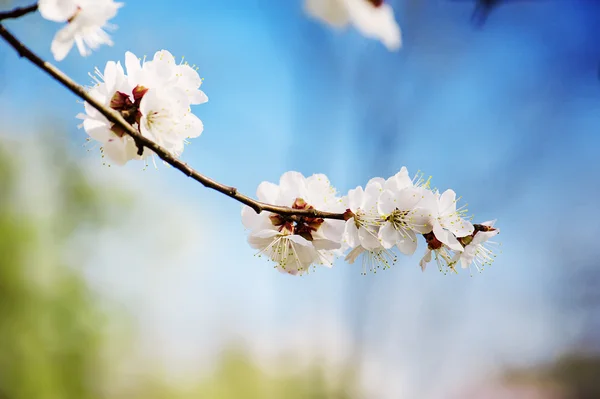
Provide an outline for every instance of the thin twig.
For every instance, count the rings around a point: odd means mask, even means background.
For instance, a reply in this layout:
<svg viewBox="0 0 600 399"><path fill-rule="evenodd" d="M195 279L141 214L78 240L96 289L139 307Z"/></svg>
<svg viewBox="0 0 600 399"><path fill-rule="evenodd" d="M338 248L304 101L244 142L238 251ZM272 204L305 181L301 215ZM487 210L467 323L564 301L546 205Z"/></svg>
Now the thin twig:
<svg viewBox="0 0 600 399"><path fill-rule="evenodd" d="M175 157L165 149L141 134L116 111L103 105L89 95L85 88L77 84L57 68L51 64L41 59L9 32L0 24L0 36L6 40L18 53L20 57L24 57L47 73L77 96L89 103L110 121L114 123L135 140L136 145L147 147L166 163L207 187L222 193L252 208L258 213L267 211L284 216L305 216L332 219L344 220L344 213L325 212L314 209L297 210L289 207L272 205L260 202L238 192L236 188L224 185L201 174Z"/></svg>
<svg viewBox="0 0 600 399"><path fill-rule="evenodd" d="M8 11L0 12L0 21L4 20L5 19L18 18L30 13L37 11L38 7L37 3L29 6L23 7L18 7L12 10Z"/></svg>

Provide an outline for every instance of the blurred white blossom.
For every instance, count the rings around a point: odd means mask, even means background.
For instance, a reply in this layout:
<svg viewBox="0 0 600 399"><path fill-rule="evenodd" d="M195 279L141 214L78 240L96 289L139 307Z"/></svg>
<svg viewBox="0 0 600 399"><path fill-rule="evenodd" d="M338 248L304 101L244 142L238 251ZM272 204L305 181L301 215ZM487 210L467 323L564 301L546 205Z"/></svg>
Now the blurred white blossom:
<svg viewBox="0 0 600 399"><path fill-rule="evenodd" d="M56 33L51 45L52 54L57 61L64 59L75 43L82 56L86 56L103 44L113 45L111 38L105 31L108 21L116 15L118 9L123 6L123 3L117 3L112 0L39 0L38 7L41 14L44 18L55 22L64 22L68 24Z"/></svg>
<svg viewBox="0 0 600 399"><path fill-rule="evenodd" d="M350 23L366 37L379 40L391 51L398 50L401 46L402 42L401 31L399 26L395 19L394 12L390 5L384 3L384 0L305 0L305 11L313 17L326 23L336 28L344 28Z"/></svg>

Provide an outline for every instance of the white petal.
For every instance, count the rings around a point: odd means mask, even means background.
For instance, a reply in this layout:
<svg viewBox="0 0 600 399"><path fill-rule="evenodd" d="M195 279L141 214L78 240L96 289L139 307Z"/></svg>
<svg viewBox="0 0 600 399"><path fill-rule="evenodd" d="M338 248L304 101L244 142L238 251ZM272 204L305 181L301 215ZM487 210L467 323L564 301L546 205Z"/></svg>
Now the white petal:
<svg viewBox="0 0 600 399"><path fill-rule="evenodd" d="M470 235L474 232L474 226L467 220L460 218L456 218L451 222L450 226L445 226L448 230L452 232L456 237L464 237Z"/></svg>
<svg viewBox="0 0 600 399"><path fill-rule="evenodd" d="M426 234L431 232L433 227L431 222L432 220L431 214L427 213L427 211L423 209L417 208L408 215L411 226L413 230L421 234Z"/></svg>
<svg viewBox="0 0 600 399"><path fill-rule="evenodd" d="M127 51L125 55L125 65L127 72L128 78L132 87L134 87L141 84L142 67L141 66L140 61L136 55L131 52Z"/></svg>
<svg viewBox="0 0 600 399"><path fill-rule="evenodd" d="M367 191L371 189L382 191L385 184L385 179L384 179L380 177L376 177L372 178L368 181L366 186L365 191Z"/></svg>
<svg viewBox="0 0 600 399"><path fill-rule="evenodd" d="M384 190L381 194L378 201L378 212L382 215L388 215L392 213L396 208L397 204L395 198L395 196L393 192L389 190Z"/></svg>
<svg viewBox="0 0 600 399"><path fill-rule="evenodd" d="M419 202L420 202L422 198L421 193L417 190L409 188L405 188L396 193L395 197L396 207L400 210L411 210L416 207Z"/></svg>
<svg viewBox="0 0 600 399"><path fill-rule="evenodd" d="M496 230L488 232L478 231L473 238L473 239L469 245L470 246L471 245L475 246L483 243L487 241L491 238L495 236L499 233L499 230Z"/></svg>
<svg viewBox="0 0 600 399"><path fill-rule="evenodd" d="M201 120L195 115L191 113L187 113L181 121L182 129L181 133L185 135L185 137L190 138L195 138L201 135L203 131L203 124Z"/></svg>
<svg viewBox="0 0 600 399"><path fill-rule="evenodd" d="M75 31L70 24L57 32L51 44L51 51L56 61L60 61L64 59L74 45L74 35Z"/></svg>
<svg viewBox="0 0 600 399"><path fill-rule="evenodd" d="M263 182L259 184L256 194L260 202L264 202L270 204L275 204L279 195L279 187L275 184L267 181L263 181Z"/></svg>
<svg viewBox="0 0 600 399"><path fill-rule="evenodd" d="M286 198L288 201L292 201L297 197L305 199L307 195L307 188L306 179L300 172L290 171L283 174L280 179L280 192L281 196Z"/></svg>
<svg viewBox="0 0 600 399"><path fill-rule="evenodd" d="M395 229L391 223L387 222L379 230L378 236L381 241L382 246L387 249L391 248L396 245L400 238L400 233Z"/></svg>
<svg viewBox="0 0 600 399"><path fill-rule="evenodd" d="M340 28L349 23L349 16L345 6L340 0L306 0L304 4L305 11L310 15L329 24L334 27Z"/></svg>
<svg viewBox="0 0 600 399"><path fill-rule="evenodd" d="M253 232L249 235L247 240L250 246L253 248L261 250L267 248L280 233L275 230L266 230L262 231Z"/></svg>
<svg viewBox="0 0 600 399"><path fill-rule="evenodd" d="M261 223L264 217L257 213L251 208L247 206L243 206L241 214L242 220L243 225L247 228L253 230L257 228Z"/></svg>
<svg viewBox="0 0 600 399"><path fill-rule="evenodd" d="M281 233L274 229L262 229L264 230L259 230L251 233L250 235L254 237L268 239L266 238L271 238L282 235L281 234ZM290 236L286 236L286 238L292 237L291 234Z"/></svg>
<svg viewBox="0 0 600 399"><path fill-rule="evenodd" d="M405 236L400 235L400 239L396 245L401 252L406 255L413 255L417 248L417 239L415 234L413 231L409 231Z"/></svg>
<svg viewBox="0 0 600 399"><path fill-rule="evenodd" d="M305 247L312 247L312 243L304 238L298 235L294 235L289 235L288 238L291 241L295 242L295 243Z"/></svg>
<svg viewBox="0 0 600 399"><path fill-rule="evenodd" d="M495 220L487 221L480 224L482 225L492 227L494 226L497 220L498 219L493 219Z"/></svg>
<svg viewBox="0 0 600 399"><path fill-rule="evenodd" d="M120 138L116 136L108 140L103 146L104 150L104 154L114 163L119 165L123 165L129 161L137 158L138 159L141 157L137 156L137 148L133 140L128 137L129 136Z"/></svg>
<svg viewBox="0 0 600 399"><path fill-rule="evenodd" d="M340 241L328 240L330 239L322 238L314 238L312 242L313 246L318 250L333 250L338 249L342 246L341 245Z"/></svg>
<svg viewBox="0 0 600 399"><path fill-rule="evenodd" d="M326 219L320 227L318 231L324 238L340 243L342 240L342 236L344 232L345 226L345 222L341 220Z"/></svg>
<svg viewBox="0 0 600 399"><path fill-rule="evenodd" d="M444 229L437 222L433 227L433 232L436 238L441 242L453 250L462 252L464 247L460 244L455 236L450 232Z"/></svg>
<svg viewBox="0 0 600 399"><path fill-rule="evenodd" d="M200 90L195 90L190 97L190 100L191 104L202 104L208 102L208 98L206 94L202 91Z"/></svg>
<svg viewBox="0 0 600 399"><path fill-rule="evenodd" d="M419 264L423 272L424 270L425 272L426 266L432 259L432 251L429 249L427 249L427 250L420 262Z"/></svg>
<svg viewBox="0 0 600 399"><path fill-rule="evenodd" d="M361 226L358 230L358 234L361 246L368 250L373 250L379 248L381 245L379 241L377 232L371 230Z"/></svg>
<svg viewBox="0 0 600 399"><path fill-rule="evenodd" d="M353 264L359 255L362 254L365 250L362 246L358 246L348 253L348 254L345 258L345 259L349 264Z"/></svg>
<svg viewBox="0 0 600 399"><path fill-rule="evenodd" d="M348 195L348 205L351 211L355 212L363 206L364 193L363 188L359 186L354 189L349 190Z"/></svg>
<svg viewBox="0 0 600 399"><path fill-rule="evenodd" d="M453 190L449 189L442 193L439 199L439 211L440 215L444 215L456 212L456 194Z"/></svg>
<svg viewBox="0 0 600 399"><path fill-rule="evenodd" d="M406 167L402 167L400 171L393 176L386 180L384 185L386 189L394 191L399 191L405 188L412 187L413 185L408 173Z"/></svg>
<svg viewBox="0 0 600 399"><path fill-rule="evenodd" d="M358 234L358 228L357 228L353 218L346 221L345 226L344 235L344 239L350 248L355 248L360 245L360 242Z"/></svg>
<svg viewBox="0 0 600 399"><path fill-rule="evenodd" d="M468 268L471 263L472 263L475 256L475 248L473 248L468 251L466 251L462 253L458 252L454 257L453 260L460 259L462 268ZM467 249L466 247L465 250Z"/></svg>
<svg viewBox="0 0 600 399"><path fill-rule="evenodd" d="M376 202L383 191L383 187L385 183L385 179L378 177L370 179L365 188L365 198L363 201L363 207L365 208L373 206L376 206Z"/></svg>
<svg viewBox="0 0 600 399"><path fill-rule="evenodd" d="M393 9L387 4L376 7L364 0L345 0L351 21L364 36L371 38L378 39L391 51L398 50L401 46L401 33L400 28L395 20Z"/></svg>
<svg viewBox="0 0 600 399"><path fill-rule="evenodd" d="M89 118L83 121L83 126L87 134L93 139L102 143L106 143L110 138L116 137L114 133L110 130L110 126L107 122Z"/></svg>
<svg viewBox="0 0 600 399"><path fill-rule="evenodd" d="M58 22L65 22L74 15L77 10L78 6L74 0L39 0L38 5L38 9L43 18L51 21Z"/></svg>

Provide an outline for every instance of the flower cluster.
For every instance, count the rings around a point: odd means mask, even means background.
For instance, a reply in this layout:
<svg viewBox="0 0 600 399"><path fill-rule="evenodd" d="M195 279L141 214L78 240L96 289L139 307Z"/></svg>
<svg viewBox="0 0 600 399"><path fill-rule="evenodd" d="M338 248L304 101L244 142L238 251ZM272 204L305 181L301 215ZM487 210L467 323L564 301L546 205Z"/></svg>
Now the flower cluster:
<svg viewBox="0 0 600 399"><path fill-rule="evenodd" d="M379 40L391 51L397 50L401 47L402 41L400 28L395 19L393 9L388 4L384 4L384 0L305 0L305 9L307 13L313 17L326 23L336 28L343 28L350 24L354 25L365 37Z"/></svg>
<svg viewBox="0 0 600 399"><path fill-rule="evenodd" d="M190 105L203 103L209 100L200 88L202 80L195 69L186 63L178 64L168 50L157 51L152 60L141 62L131 51L125 54L125 64L127 75L119 62L108 61L103 73L96 69L95 85L89 89L89 94L105 106L116 110L144 136L150 139L167 150L176 157L182 153L187 138L199 137L203 130L203 125L200 119L191 113ZM109 121L97 110L87 102L84 104L86 113L77 115L83 122L83 127L90 137L102 144L101 151L113 162L120 165L134 159L143 159L152 154L146 147L140 152L133 139L120 128Z"/></svg>
<svg viewBox="0 0 600 399"><path fill-rule="evenodd" d="M108 21L116 15L118 9L123 6L123 3L117 3L112 0L39 0L38 7L43 18L56 22L67 23L67 25L56 33L51 45L51 51L57 61L64 59L75 43L81 55L86 56L103 44L112 45L113 43L110 37L105 31Z"/></svg>
<svg viewBox="0 0 600 399"><path fill-rule="evenodd" d="M397 259L396 251L410 256L417 250L417 236L422 234L428 246L419 264L423 270L434 258L441 272L456 271L455 267L459 262L464 269L473 265L478 270L493 262L495 255L488 246L490 238L499 233L493 222L473 224L465 218L466 209L457 207L457 199L454 190L447 190L442 193L430 188L429 181L420 176L410 179L407 169L403 167L397 174L387 179L373 177L366 186L350 190L346 196L339 198L326 176L318 174L307 178L297 172L287 172L282 176L278 185L267 182L260 183L257 192L258 199L263 202L299 210L315 210L343 214L343 220L321 217L317 214L306 216L283 216L268 212L256 213L252 208L245 206L242 210L242 222L250 231L248 239L249 244L274 262L280 271L294 275L308 271L311 265L317 264L331 267L335 258L346 254L345 259L352 264L357 258L362 257L363 271L389 268Z"/></svg>

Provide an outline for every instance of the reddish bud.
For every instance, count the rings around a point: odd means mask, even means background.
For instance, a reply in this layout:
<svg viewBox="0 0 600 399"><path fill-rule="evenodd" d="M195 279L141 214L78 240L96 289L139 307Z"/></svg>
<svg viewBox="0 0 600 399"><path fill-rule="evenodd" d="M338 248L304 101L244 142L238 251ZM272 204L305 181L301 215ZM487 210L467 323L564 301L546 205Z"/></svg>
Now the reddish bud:
<svg viewBox="0 0 600 399"><path fill-rule="evenodd" d="M110 104L110 108L117 110L122 110L131 106L133 104L132 103L128 95L124 93L117 91L113 96L111 99Z"/></svg>
<svg viewBox="0 0 600 399"><path fill-rule="evenodd" d="M306 201L301 198L296 198L292 206L293 209L304 209L308 206L307 205Z"/></svg>
<svg viewBox="0 0 600 399"><path fill-rule="evenodd" d="M136 104L140 104L139 103L148 90L149 89L142 86L139 85L135 87L132 92L133 94L134 100Z"/></svg>
<svg viewBox="0 0 600 399"><path fill-rule="evenodd" d="M440 249L443 245L443 243L438 240L435 236L433 232L429 232L431 233L423 234L423 235L426 240L429 249L434 250Z"/></svg>
<svg viewBox="0 0 600 399"><path fill-rule="evenodd" d="M280 215L277 214L273 214L269 216L269 218L271 222L274 226L281 226L285 223L285 219Z"/></svg>

